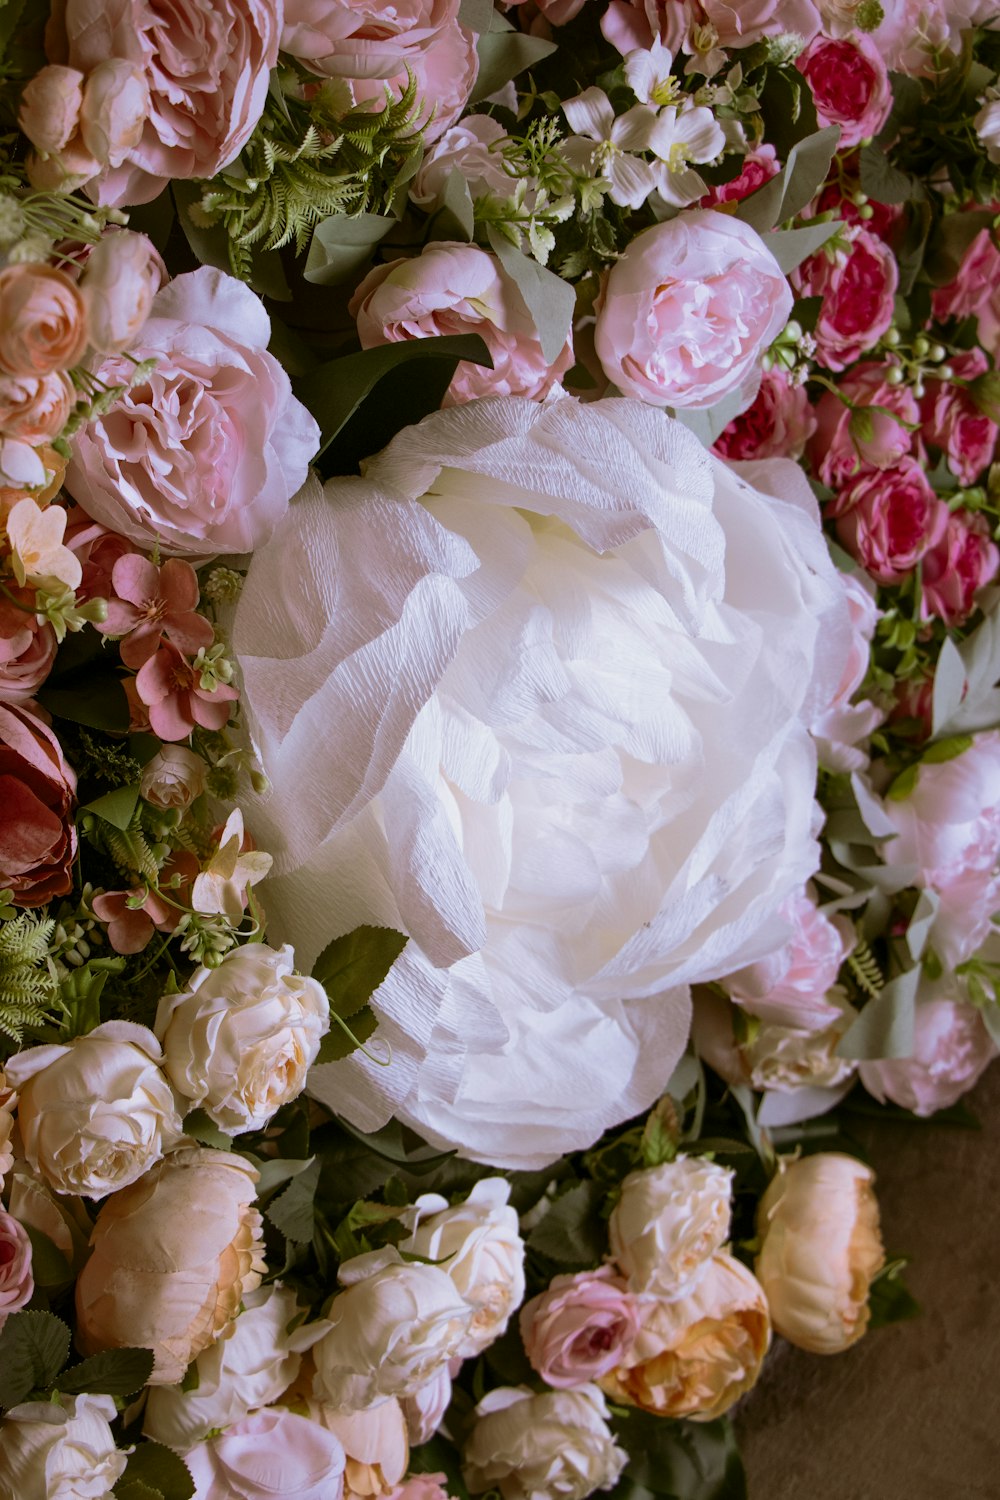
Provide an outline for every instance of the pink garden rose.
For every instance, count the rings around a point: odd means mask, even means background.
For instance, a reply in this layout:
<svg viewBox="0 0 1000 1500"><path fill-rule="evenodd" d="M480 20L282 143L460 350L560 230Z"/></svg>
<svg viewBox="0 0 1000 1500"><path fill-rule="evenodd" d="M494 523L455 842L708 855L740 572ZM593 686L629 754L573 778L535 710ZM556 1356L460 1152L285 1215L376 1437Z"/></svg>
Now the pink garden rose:
<svg viewBox="0 0 1000 1500"><path fill-rule="evenodd" d="M724 978L723 983L733 1001L768 1024L816 1032L836 1021L841 1009L827 998L837 981L839 969L855 946L855 935L849 921L841 915L829 918L818 909L814 895L808 888L786 900L778 912L790 931L783 945L764 958Z"/></svg>
<svg viewBox="0 0 1000 1500"><path fill-rule="evenodd" d="M749 46L767 36L795 33L808 43L820 29L820 16L812 0L629 0L612 0L601 26L605 35L623 54L640 47L647 47L657 35L673 50L695 51L693 36L702 28L711 27L718 38L717 45L726 49Z"/></svg>
<svg viewBox="0 0 1000 1500"><path fill-rule="evenodd" d="M989 229L983 229L968 246L955 277L950 283L933 291L932 309L935 320L944 321L952 317L959 319L974 315L978 321L977 335L979 344L995 358L1000 349L1000 252L994 244ZM997 211L1000 204L987 205Z"/></svg>
<svg viewBox="0 0 1000 1500"><path fill-rule="evenodd" d="M133 385L108 414L84 427L76 437L65 485L92 518L148 549L158 538L164 553L195 555L252 551L266 540L304 480L320 438L315 421L292 393L288 375L266 349L271 327L260 300L242 283L216 269L204 267L176 278L156 295L140 343L129 351L134 358L158 361L149 376ZM110 356L96 373L110 385L130 378L134 368L123 356Z"/></svg>
<svg viewBox="0 0 1000 1500"><path fill-rule="evenodd" d="M809 445L809 455L819 479L826 485L836 490L848 482L863 468L891 468L914 449L914 431L920 422L920 412L913 391L905 385L890 385L886 379L890 365L871 361L857 364L836 384L840 395L826 390L815 405L816 431Z"/></svg>
<svg viewBox="0 0 1000 1500"><path fill-rule="evenodd" d="M320 1424L280 1407L270 1407L253 1413L196 1446L183 1456L197 1487L194 1500L262 1500L341 1500L346 1455L339 1439Z"/></svg>
<svg viewBox="0 0 1000 1500"><path fill-rule="evenodd" d="M33 445L58 436L65 424L76 399L76 393L68 377L61 371L53 371L42 375L22 376L0 375L0 431Z"/></svg>
<svg viewBox="0 0 1000 1500"><path fill-rule="evenodd" d="M50 624L39 625L36 617L5 598L0 600L0 701L21 702L33 697L48 675L56 654L57 640ZM33 598L29 591L24 603Z"/></svg>
<svg viewBox="0 0 1000 1500"><path fill-rule="evenodd" d="M892 105L892 93L887 68L877 47L871 39L862 33L856 33L847 39L832 40L824 36L817 36L795 62L811 87L820 126L835 124L841 128L838 150L854 146L866 138L875 136L886 121Z"/></svg>
<svg viewBox="0 0 1000 1500"><path fill-rule="evenodd" d="M459 0L341 0L285 0L281 49L305 64L313 72L328 77L390 79L414 67L418 56L426 52L443 29L458 20Z"/></svg>
<svg viewBox="0 0 1000 1500"><path fill-rule="evenodd" d="M917 997L915 1046L912 1057L861 1062L860 1075L865 1088L881 1102L888 1100L923 1117L950 1106L973 1087L998 1051L976 1007L948 996L942 985L932 987L924 982L928 998Z"/></svg>
<svg viewBox="0 0 1000 1500"><path fill-rule="evenodd" d="M961 625L975 609L977 592L995 579L1000 563L1000 553L991 538L989 525L982 515L959 510L949 514L945 532L938 542L923 556L921 573L921 612L924 618L936 615L950 627Z"/></svg>
<svg viewBox="0 0 1000 1500"><path fill-rule="evenodd" d="M776 261L757 232L731 216L711 210L692 210L640 233L608 273L597 315L594 346L605 374L623 393L653 404L695 409L706 408L752 384L763 353L783 329L792 308L792 292Z"/></svg>
<svg viewBox="0 0 1000 1500"><path fill-rule="evenodd" d="M816 424L813 408L804 386L793 385L785 371L775 368L763 374L759 390L752 404L728 424L712 449L722 458L738 461L760 460L781 457L797 460L802 454Z"/></svg>
<svg viewBox="0 0 1000 1500"><path fill-rule="evenodd" d="M46 50L50 60L89 73L112 58L134 64L144 76L149 92L149 103L140 140L128 150L120 164L106 167L99 182L99 201L109 204L136 204L152 200L171 179L210 178L239 154L263 112L271 70L277 61L282 9L278 0L182 0L167 9L149 0L64 0L54 11L46 31ZM108 135L110 116L98 128L96 102L93 127ZM113 110L115 97L108 95L107 108Z"/></svg>
<svg viewBox="0 0 1000 1500"><path fill-rule="evenodd" d="M992 461L998 437L998 426L980 408L967 388L947 380L932 380L921 406L922 435L928 446L944 453L951 471L963 486L973 486ZM988 360L980 347L952 357L949 362L956 377L963 381L971 381L988 369Z"/></svg>
<svg viewBox="0 0 1000 1500"><path fill-rule="evenodd" d="M85 307L79 291L71 279L59 269L41 263L19 263L5 265L0 271L0 374L16 377L42 377L56 371L68 370L81 359L88 341Z"/></svg>
<svg viewBox="0 0 1000 1500"><path fill-rule="evenodd" d="M362 281L349 304L363 348L441 334L476 333L483 337L494 360L493 370L465 362L460 362L444 402L449 406L486 396L525 396L541 400L573 363L572 343L569 338L552 366L545 360L533 322L516 285L493 254L472 245L434 241L418 257L400 259L375 267Z"/></svg>
<svg viewBox="0 0 1000 1500"><path fill-rule="evenodd" d="M150 109L150 84L143 65L113 55L96 65L88 75L84 88L80 121L80 132L84 146L103 167L118 168L140 144Z"/></svg>
<svg viewBox="0 0 1000 1500"><path fill-rule="evenodd" d="M0 1330L10 1314L24 1308L31 1299L34 1289L32 1270L32 1250L30 1238L21 1223L0 1206Z"/></svg>
<svg viewBox="0 0 1000 1500"><path fill-rule="evenodd" d="M548 1385L558 1389L572 1389L605 1375L627 1359L640 1328L641 1301L628 1290L627 1282L608 1265L596 1270L554 1277L547 1291L525 1303L520 1314L520 1329L526 1352L534 1370Z"/></svg>
<svg viewBox="0 0 1000 1500"><path fill-rule="evenodd" d="M391 1490L384 1496L384 1500L449 1500L447 1486L447 1476L442 1472L435 1473L419 1473L408 1476L402 1483Z"/></svg>
<svg viewBox="0 0 1000 1500"><path fill-rule="evenodd" d="M502 126L488 115L470 115L441 134L425 155L410 190L411 200L422 208L429 208L443 191L452 171L459 171L468 184L473 199L489 191L507 197L513 195L519 179L505 171L501 156L490 147L509 138Z"/></svg>
<svg viewBox="0 0 1000 1500"><path fill-rule="evenodd" d="M32 77L22 91L18 113L18 124L37 151L47 154L61 152L77 132L82 104L84 76L79 70L58 65L47 65Z"/></svg>
<svg viewBox="0 0 1000 1500"><path fill-rule="evenodd" d="M838 251L830 258L823 250L808 258L792 275L799 296L808 297L818 295L823 298L815 331L818 361L831 370L843 370L876 344L891 324L894 312L894 299L898 283L898 269L894 255L881 240L864 228L849 230L850 242L846 251Z"/></svg>
<svg viewBox="0 0 1000 1500"><path fill-rule="evenodd" d="M869 700L852 701L867 674L870 658L870 647L880 613L872 596L874 586L851 574L839 573L839 578L847 600L852 629L851 641L836 695L828 707L810 726L822 766L831 770L843 772L858 770L868 764L868 756L857 746L885 719L882 710Z"/></svg>
<svg viewBox="0 0 1000 1500"><path fill-rule="evenodd" d="M77 776L65 759L57 737L31 705L0 704L0 888L12 888L16 906L40 906L71 889L71 868L77 845L76 830L71 818Z"/></svg>
<svg viewBox="0 0 1000 1500"><path fill-rule="evenodd" d="M934 493L918 461L908 456L888 470L866 469L847 485L828 506L828 513L836 518L836 532L842 544L878 583L899 584L944 535L948 519L947 505Z"/></svg>
<svg viewBox="0 0 1000 1500"><path fill-rule="evenodd" d="M104 354L121 352L135 343L150 313L154 297L161 284L162 261L149 240L143 235L125 231L105 235L93 249L88 257L80 289L87 311L89 340L92 347Z"/></svg>

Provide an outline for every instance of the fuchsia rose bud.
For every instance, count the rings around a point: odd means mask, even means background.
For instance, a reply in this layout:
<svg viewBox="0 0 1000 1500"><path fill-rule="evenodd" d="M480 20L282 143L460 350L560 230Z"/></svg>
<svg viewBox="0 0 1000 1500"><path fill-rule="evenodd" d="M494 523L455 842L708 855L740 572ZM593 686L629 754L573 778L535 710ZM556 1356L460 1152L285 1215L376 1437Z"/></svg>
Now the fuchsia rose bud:
<svg viewBox="0 0 1000 1500"><path fill-rule="evenodd" d="M851 238L847 250L836 252L831 259L822 251L808 258L793 274L793 281L801 297L819 295L823 299L815 331L818 360L828 368L837 371L843 370L876 344L891 324L894 312L894 299L898 284L898 269L894 255L882 241L863 227L849 231Z"/></svg>
<svg viewBox="0 0 1000 1500"><path fill-rule="evenodd" d="M891 386L886 378L890 365L865 361L853 367L837 384L840 395L825 391L815 407L816 431L809 445L809 456L821 481L836 490L848 482L863 468L891 468L912 451L920 414L913 391L905 385Z"/></svg>
<svg viewBox="0 0 1000 1500"><path fill-rule="evenodd" d="M862 1062L859 1070L864 1087L881 1102L888 1100L923 1117L953 1105L973 1087L998 1051L976 1007L948 996L942 986L936 989L925 982L926 998L917 997L915 1046L911 1057Z"/></svg>
<svg viewBox="0 0 1000 1500"><path fill-rule="evenodd" d="M973 486L984 470L992 461L998 437L998 427L980 408L967 388L947 380L931 379L926 397L921 404L922 435L928 445L945 453L951 471L962 485ZM988 369L988 361L981 348L976 348L949 360L956 378L970 382Z"/></svg>
<svg viewBox="0 0 1000 1500"><path fill-rule="evenodd" d="M926 553L942 539L948 523L948 507L937 497L916 460L906 456L895 468L864 470L829 504L828 513L837 518L836 530L841 543L879 584L898 584L909 575Z"/></svg>
<svg viewBox="0 0 1000 1500"><path fill-rule="evenodd" d="M785 371L775 368L763 374L760 387L753 403L724 429L713 449L720 457L736 461L759 460L780 457L798 460L817 424L805 387L793 385Z"/></svg>
<svg viewBox="0 0 1000 1500"><path fill-rule="evenodd" d="M640 233L608 273L597 315L594 346L605 374L623 393L653 404L696 409L714 406L721 398L751 386L762 355L784 327L792 307L792 292L779 266L758 233L732 216L711 210L692 210Z"/></svg>
<svg viewBox="0 0 1000 1500"><path fill-rule="evenodd" d="M18 124L36 150L47 155L61 152L69 143L78 128L82 101L84 76L79 70L58 65L47 65L30 80L22 92L18 115Z"/></svg>
<svg viewBox="0 0 1000 1500"><path fill-rule="evenodd" d="M925 555L922 561L921 582L922 586L921 611L923 617L936 616L951 628L963 624L975 607L977 593L995 578L1000 564L1000 551L991 539L989 526L983 516L960 510L949 514L944 536Z"/></svg>
<svg viewBox="0 0 1000 1500"><path fill-rule="evenodd" d="M863 33L856 33L848 38L833 40L823 36L816 37L796 61L796 66L809 82L820 125L839 124L841 131L838 149L854 146L866 138L875 136L886 121L892 105L892 93L887 68L875 43Z"/></svg>
<svg viewBox="0 0 1000 1500"><path fill-rule="evenodd" d="M594 1271L554 1277L547 1291L527 1302L520 1312L520 1328L524 1345L533 1368L547 1384L557 1389L577 1387L607 1374L628 1358L640 1327L640 1302L611 1267L605 1266Z"/></svg>

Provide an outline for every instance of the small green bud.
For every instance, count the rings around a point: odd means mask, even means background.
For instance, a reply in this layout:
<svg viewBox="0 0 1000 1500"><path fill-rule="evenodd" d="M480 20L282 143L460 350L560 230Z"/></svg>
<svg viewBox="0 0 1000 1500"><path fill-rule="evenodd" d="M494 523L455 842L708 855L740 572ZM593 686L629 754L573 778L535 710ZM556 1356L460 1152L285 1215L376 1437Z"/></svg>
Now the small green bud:
<svg viewBox="0 0 1000 1500"><path fill-rule="evenodd" d="M924 358L929 352L931 346L929 340L923 335L919 335L914 341L913 347L915 355L919 358Z"/></svg>
<svg viewBox="0 0 1000 1500"><path fill-rule="evenodd" d="M858 217L866 222L874 217L874 209L867 203L859 207L858 212Z"/></svg>
<svg viewBox="0 0 1000 1500"><path fill-rule="evenodd" d="M897 386L902 384L904 378L902 369L897 365L893 365L888 370L885 377L888 384L892 386Z"/></svg>
<svg viewBox="0 0 1000 1500"><path fill-rule="evenodd" d="M895 347L899 345L901 341L901 335L897 327L891 326L884 335L882 342L890 347Z"/></svg>

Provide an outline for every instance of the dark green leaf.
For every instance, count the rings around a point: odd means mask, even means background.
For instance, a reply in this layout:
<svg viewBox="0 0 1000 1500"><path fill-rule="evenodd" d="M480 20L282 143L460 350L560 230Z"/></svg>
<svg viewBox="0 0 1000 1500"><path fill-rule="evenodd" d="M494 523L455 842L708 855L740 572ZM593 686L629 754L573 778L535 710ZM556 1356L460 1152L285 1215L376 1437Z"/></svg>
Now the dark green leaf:
<svg viewBox="0 0 1000 1500"><path fill-rule="evenodd" d="M257 1192L258 1198L300 1175L310 1165L315 1158L311 1157L303 1160L274 1158L257 1163L259 1174Z"/></svg>
<svg viewBox="0 0 1000 1500"><path fill-rule="evenodd" d="M599 1185L591 1181L581 1181L559 1196L528 1236L527 1243L530 1248L563 1267L590 1267L601 1260L607 1249L606 1229L599 1212L605 1193Z"/></svg>
<svg viewBox="0 0 1000 1500"><path fill-rule="evenodd" d="M115 1488L113 1494L120 1500L164 1500L163 1492L159 1489L151 1487L141 1480L127 1480L123 1478Z"/></svg>
<svg viewBox="0 0 1000 1500"><path fill-rule="evenodd" d="M148 237L158 251L163 254L172 228L176 218L176 211L169 187L166 187L158 196L149 202L129 208L128 221L130 230L143 233Z"/></svg>
<svg viewBox="0 0 1000 1500"><path fill-rule="evenodd" d="M32 1276L36 1286L53 1287L67 1284L73 1280L73 1271L66 1257L49 1236L32 1225L25 1223L24 1227L30 1239L32 1248Z"/></svg>
<svg viewBox="0 0 1000 1500"><path fill-rule="evenodd" d="M0 1406L9 1408L17 1405L33 1391L50 1386L68 1359L70 1344L70 1330L62 1320L49 1313L40 1311L19 1311L9 1316L0 1334Z"/></svg>
<svg viewBox="0 0 1000 1500"><path fill-rule="evenodd" d="M744 1470L731 1424L725 1419L704 1423L675 1421L637 1411L614 1421L616 1437L630 1455L628 1479L669 1500L746 1500L747 1492Z"/></svg>
<svg viewBox="0 0 1000 1500"><path fill-rule="evenodd" d="M190 1500L196 1491L189 1469L180 1457L164 1445L144 1440L138 1444L129 1458L124 1474L115 1489L115 1494L122 1495L127 1485L138 1483L163 1496L163 1500Z"/></svg>
<svg viewBox="0 0 1000 1500"><path fill-rule="evenodd" d="M54 717L114 734L122 734L127 731L130 718L128 701L120 681L114 673L106 669L97 669L77 675L74 687L44 687L37 695L38 700Z"/></svg>
<svg viewBox="0 0 1000 1500"><path fill-rule="evenodd" d="M925 192L918 179L896 168L881 148L873 143L862 147L860 153L860 182L862 191L877 202L893 205L924 198Z"/></svg>
<svg viewBox="0 0 1000 1500"><path fill-rule="evenodd" d="M417 1474L428 1473L444 1473L447 1480L446 1493L455 1500L469 1500L469 1492L466 1486L455 1446L440 1435L435 1435L427 1442L412 1450L410 1454L409 1472Z"/></svg>
<svg viewBox="0 0 1000 1500"><path fill-rule="evenodd" d="M469 102L475 104L485 100L526 69L533 66L556 50L556 44L518 31L491 31L480 34L477 44L479 67L476 83Z"/></svg>
<svg viewBox="0 0 1000 1500"><path fill-rule="evenodd" d="M122 831L127 830L139 799L140 790L138 783L130 786L123 786L105 794L86 804L77 811L81 813L88 812L95 814Z"/></svg>
<svg viewBox="0 0 1000 1500"><path fill-rule="evenodd" d="M765 243L774 256L783 272L787 275L804 260L822 248L842 227L838 220L807 225L801 228L784 231L777 230L767 235Z"/></svg>
<svg viewBox="0 0 1000 1500"><path fill-rule="evenodd" d="M127 1398L143 1388L152 1373L154 1358L152 1351L145 1348L119 1348L100 1353L63 1372L57 1381L58 1391L70 1395L90 1392Z"/></svg>
<svg viewBox="0 0 1000 1500"><path fill-rule="evenodd" d="M543 356L548 363L554 363L564 347L571 329L576 300L574 288L560 277L514 247L494 226L490 225L487 230L490 246L517 287L538 334Z"/></svg>
<svg viewBox="0 0 1000 1500"><path fill-rule="evenodd" d="M905 1285L900 1274L906 1262L897 1262L875 1280L870 1289L869 1296L870 1320L868 1326L870 1330L918 1316L921 1310L920 1305Z"/></svg>
<svg viewBox="0 0 1000 1500"><path fill-rule="evenodd" d="M489 31L494 13L493 0L461 0L458 17L459 24L475 32L480 33Z"/></svg>
<svg viewBox="0 0 1000 1500"><path fill-rule="evenodd" d="M373 1036L378 1026L378 1018L370 1007L366 1005L342 1026L336 1019L331 1019L330 1030L323 1039L316 1060L317 1065L333 1063L347 1058Z"/></svg>
<svg viewBox="0 0 1000 1500"><path fill-rule="evenodd" d="M312 977L322 984L330 1000L331 1009L344 1019L349 1019L360 1012L383 982L409 940L405 935L391 928L364 925L334 940L321 952L313 967Z"/></svg>
<svg viewBox="0 0 1000 1500"><path fill-rule="evenodd" d="M228 237L226 229L221 224L211 227L203 227L194 223L189 209L201 199L203 186L195 182L175 180L171 185L180 224L192 252L201 264L213 267L231 275L233 271L228 251ZM249 285L260 294L281 301L291 301L292 294L288 286L280 256L276 250L265 251L255 247L251 253L251 272Z"/></svg>
<svg viewBox="0 0 1000 1500"><path fill-rule="evenodd" d="M373 214L347 215L339 213L321 221L313 232L303 274L307 281L326 286L341 284L354 278L371 262L376 247L397 222L394 218Z"/></svg>
<svg viewBox="0 0 1000 1500"><path fill-rule="evenodd" d="M433 240L456 240L468 242L472 240L475 228L473 203L467 179L456 169L449 173L429 226L428 237Z"/></svg>
<svg viewBox="0 0 1000 1500"><path fill-rule="evenodd" d="M280 1195L271 1202L266 1211L267 1217L285 1237L298 1243L307 1243L312 1240L315 1226L315 1197L321 1169L321 1162L317 1159L299 1174Z"/></svg>

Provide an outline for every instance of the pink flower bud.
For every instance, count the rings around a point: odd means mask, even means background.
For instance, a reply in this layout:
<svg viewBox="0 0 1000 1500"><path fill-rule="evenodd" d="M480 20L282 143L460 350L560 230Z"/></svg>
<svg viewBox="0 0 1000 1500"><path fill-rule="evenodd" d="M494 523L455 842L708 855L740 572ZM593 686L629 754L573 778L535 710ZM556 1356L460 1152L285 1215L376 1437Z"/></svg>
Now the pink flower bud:
<svg viewBox="0 0 1000 1500"><path fill-rule="evenodd" d="M128 153L139 144L150 106L149 86L141 67L120 57L112 57L101 63L88 75L84 89L80 122L81 132L85 146L102 165L119 167Z"/></svg>
<svg viewBox="0 0 1000 1500"><path fill-rule="evenodd" d="M77 131L81 107L84 76L78 69L56 65L43 67L26 86L22 94L18 122L22 130L38 151L46 155L61 152Z"/></svg>
<svg viewBox="0 0 1000 1500"><path fill-rule="evenodd" d="M90 341L93 347L103 353L119 353L135 342L146 321L161 280L159 258L146 237L129 231L108 233L94 248L89 258L80 290L87 310Z"/></svg>

